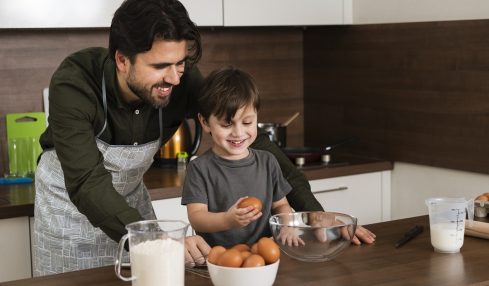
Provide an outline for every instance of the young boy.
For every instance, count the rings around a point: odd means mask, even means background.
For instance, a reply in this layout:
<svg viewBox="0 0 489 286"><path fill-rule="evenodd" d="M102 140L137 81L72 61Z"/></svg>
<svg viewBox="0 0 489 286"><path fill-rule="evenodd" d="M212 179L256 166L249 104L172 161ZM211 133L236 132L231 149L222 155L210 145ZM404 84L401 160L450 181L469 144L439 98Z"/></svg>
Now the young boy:
<svg viewBox="0 0 489 286"><path fill-rule="evenodd" d="M190 223L197 233L203 237L210 246L221 245L227 247L240 243L251 245L264 236L272 236L268 220L273 213L284 213L292 211L285 196L292 189L281 173L278 163L270 152L248 148L257 137L257 115L260 105L260 101L257 88L253 79L247 72L234 68L227 68L212 72L205 80L199 100L199 119L204 131L211 134L213 142L212 148L202 155L189 163L183 189L182 204L187 206L187 211ZM247 196L259 197L263 205L261 212L253 207L239 208L238 204ZM290 238L289 242L297 245L300 241Z"/></svg>

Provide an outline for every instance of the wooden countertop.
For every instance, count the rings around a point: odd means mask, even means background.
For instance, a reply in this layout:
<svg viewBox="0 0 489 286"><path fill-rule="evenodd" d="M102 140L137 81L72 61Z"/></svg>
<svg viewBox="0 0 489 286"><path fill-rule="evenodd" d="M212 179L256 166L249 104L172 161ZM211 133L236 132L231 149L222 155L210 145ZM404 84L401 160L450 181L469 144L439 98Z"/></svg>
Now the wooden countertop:
<svg viewBox="0 0 489 286"><path fill-rule="evenodd" d="M305 167L301 169L309 180L319 179L373 172L388 170L392 170L392 162L350 155L337 155L331 163L327 165L317 165ZM20 185L0 185L0 219L10 218L24 216L33 216L33 205L35 194L34 184L22 184ZM183 181L183 176L177 172L176 168L150 168L144 176L144 181L150 193L152 200L156 200L172 198L181 196L181 188Z"/></svg>
<svg viewBox="0 0 489 286"><path fill-rule="evenodd" d="M397 285L489 285L489 271L487 271L487 258L489 254L489 240L470 237L465 237L465 241L460 253L454 254L442 254L434 252L430 242L429 222L427 216L410 218L370 225L367 227L377 234L377 240L373 245L351 246L332 261L319 263L309 263L293 260L282 253L281 260L275 284L282 286L313 285ZM113 266L111 266L94 269L4 283L3 286L14 286L21 285L26 286L83 285L102 286L131 285L126 282L120 281L115 275ZM407 231L417 224L423 225L426 229L422 234L398 249L394 248L395 243ZM190 286L212 285L210 280L186 272L185 285Z"/></svg>

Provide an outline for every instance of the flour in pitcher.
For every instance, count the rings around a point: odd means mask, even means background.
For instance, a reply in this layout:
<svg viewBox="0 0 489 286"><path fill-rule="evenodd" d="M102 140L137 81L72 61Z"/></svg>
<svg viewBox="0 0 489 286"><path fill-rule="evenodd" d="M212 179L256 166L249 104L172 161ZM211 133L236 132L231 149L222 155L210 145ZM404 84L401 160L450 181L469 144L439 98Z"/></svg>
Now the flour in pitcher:
<svg viewBox="0 0 489 286"><path fill-rule="evenodd" d="M183 243L170 239L161 239L159 240L146 241L131 247L130 251L131 267L132 276L136 278L132 282L133 286L184 286L184 247Z"/></svg>

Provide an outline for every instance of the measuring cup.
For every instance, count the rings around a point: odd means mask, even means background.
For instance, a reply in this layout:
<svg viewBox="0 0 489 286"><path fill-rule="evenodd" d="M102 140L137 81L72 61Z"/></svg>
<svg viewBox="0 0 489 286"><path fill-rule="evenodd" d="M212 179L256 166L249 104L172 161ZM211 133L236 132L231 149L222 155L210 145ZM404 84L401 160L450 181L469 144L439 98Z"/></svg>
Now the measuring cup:
<svg viewBox="0 0 489 286"><path fill-rule="evenodd" d="M429 213L430 227L431 243L436 252L445 253L458 253L464 242L464 236L466 213L468 217L470 224L473 220L474 212L474 205L473 200L467 200L464 198L428 198L425 202L428 207Z"/></svg>
<svg viewBox="0 0 489 286"><path fill-rule="evenodd" d="M182 221L174 220L146 220L133 223L126 226L128 233L120 239L115 265L115 270L117 277L124 281L132 281L132 286L184 286L184 239L188 228L188 224ZM129 253L131 268L131 277L122 276L121 272L122 256L125 244L129 239Z"/></svg>

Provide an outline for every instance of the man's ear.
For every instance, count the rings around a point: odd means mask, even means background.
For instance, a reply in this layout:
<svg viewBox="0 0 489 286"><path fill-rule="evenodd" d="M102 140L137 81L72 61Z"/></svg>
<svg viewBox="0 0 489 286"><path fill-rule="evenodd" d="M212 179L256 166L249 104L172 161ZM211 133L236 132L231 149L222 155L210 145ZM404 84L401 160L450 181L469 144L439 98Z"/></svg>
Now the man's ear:
<svg viewBox="0 0 489 286"><path fill-rule="evenodd" d="M123 73L126 73L128 69L130 62L129 58L124 55L118 50L116 50L115 55L115 61L118 72L119 71Z"/></svg>
<svg viewBox="0 0 489 286"><path fill-rule="evenodd" d="M206 119L199 113L198 114L198 118L201 125L203 129L206 133L210 133L211 132L210 127Z"/></svg>

